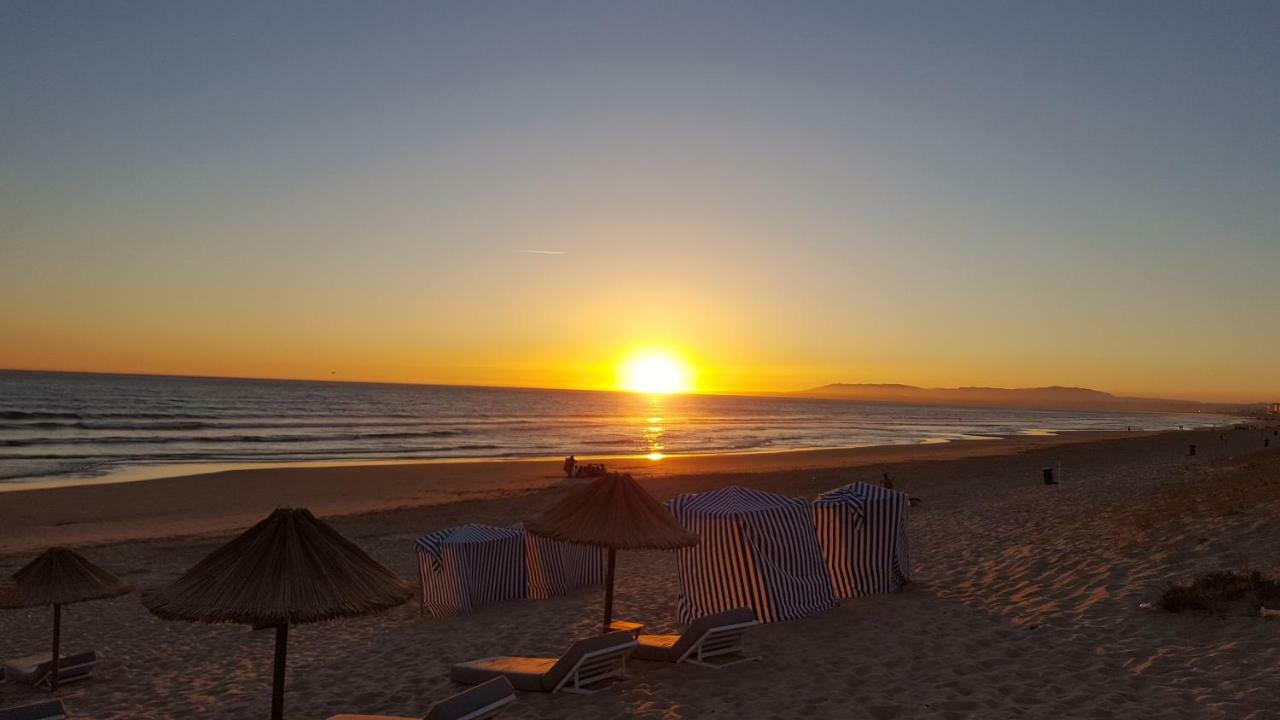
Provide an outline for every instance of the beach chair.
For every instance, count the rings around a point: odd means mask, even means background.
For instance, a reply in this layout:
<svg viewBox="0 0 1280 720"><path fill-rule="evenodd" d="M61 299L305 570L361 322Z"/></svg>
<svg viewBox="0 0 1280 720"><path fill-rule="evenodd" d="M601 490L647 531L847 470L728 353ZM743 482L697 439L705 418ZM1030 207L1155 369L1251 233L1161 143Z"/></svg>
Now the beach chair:
<svg viewBox="0 0 1280 720"><path fill-rule="evenodd" d="M452 666L450 673L452 680L465 684L478 684L496 677L506 677L516 689L535 692L564 692L591 694L598 690L588 687L615 678L625 678L625 662L638 643L628 632L613 632L576 642L559 658L539 658L500 656L485 658Z"/></svg>
<svg viewBox="0 0 1280 720"><path fill-rule="evenodd" d="M515 700L513 685L504 677L496 677L438 702L431 706L423 720L483 720L494 717L500 709ZM327 720L418 720L420 719L394 716L341 714L331 717Z"/></svg>
<svg viewBox="0 0 1280 720"><path fill-rule="evenodd" d="M680 663L685 662L707 667L720 668L760 659L759 656L746 657L743 652L743 637L747 629L758 624L751 608L739 608L698 618L680 635L639 635L635 655L638 659L662 662Z"/></svg>
<svg viewBox="0 0 1280 720"><path fill-rule="evenodd" d="M6 661L3 666L6 680L10 680L42 689L51 688L52 662L49 652ZM60 685L89 678L98 661L95 651L60 657L58 681Z"/></svg>
<svg viewBox="0 0 1280 720"><path fill-rule="evenodd" d="M48 700L30 704L0 709L0 720L65 720L67 716L64 706L60 700Z"/></svg>

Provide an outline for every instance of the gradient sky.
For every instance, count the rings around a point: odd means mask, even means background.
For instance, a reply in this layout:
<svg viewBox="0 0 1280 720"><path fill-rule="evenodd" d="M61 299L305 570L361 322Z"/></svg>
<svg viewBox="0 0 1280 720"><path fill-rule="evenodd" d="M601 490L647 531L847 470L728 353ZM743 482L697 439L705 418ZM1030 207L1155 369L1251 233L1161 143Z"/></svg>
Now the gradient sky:
<svg viewBox="0 0 1280 720"><path fill-rule="evenodd" d="M1280 401L1280 4L1272 2L732 3L63 2L10 0L0 5L0 367L582 387L610 386L617 358L638 347L671 347L695 363L700 389L789 390L838 381L957 385L1084 385L1127 394Z"/></svg>

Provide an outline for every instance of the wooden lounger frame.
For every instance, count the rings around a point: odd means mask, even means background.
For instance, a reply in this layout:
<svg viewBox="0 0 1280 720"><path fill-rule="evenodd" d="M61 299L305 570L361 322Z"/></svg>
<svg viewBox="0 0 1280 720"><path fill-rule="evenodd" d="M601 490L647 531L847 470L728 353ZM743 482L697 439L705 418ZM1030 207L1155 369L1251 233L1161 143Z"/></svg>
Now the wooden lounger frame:
<svg viewBox="0 0 1280 720"><path fill-rule="evenodd" d="M696 643L677 659L677 663L684 662L717 669L758 660L762 656L740 657L728 661L713 662L709 659L729 655L742 655L744 650L743 638L747 629L759 624L757 620L714 627L707 630Z"/></svg>
<svg viewBox="0 0 1280 720"><path fill-rule="evenodd" d="M599 690L586 687L614 678L626 679L626 660L637 645L636 640L625 643L585 653L551 692L561 691L579 694L593 694Z"/></svg>

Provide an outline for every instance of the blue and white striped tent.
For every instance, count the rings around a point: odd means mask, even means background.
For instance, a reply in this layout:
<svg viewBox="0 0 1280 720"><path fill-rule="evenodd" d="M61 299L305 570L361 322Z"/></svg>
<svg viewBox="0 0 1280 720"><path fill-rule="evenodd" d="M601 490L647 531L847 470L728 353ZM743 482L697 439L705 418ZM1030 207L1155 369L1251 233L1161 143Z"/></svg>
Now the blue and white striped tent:
<svg viewBox="0 0 1280 720"><path fill-rule="evenodd" d="M487 603L527 597L527 582L524 530L473 524L469 524L444 530L419 538L416 543L423 610L437 617L468 613L474 608Z"/></svg>
<svg viewBox="0 0 1280 720"><path fill-rule="evenodd" d="M512 527L524 533L526 566L528 582L528 597L532 599L546 599L564 594L578 587L601 584L605 581L605 554L601 548L567 543L528 533L520 523Z"/></svg>
<svg viewBox="0 0 1280 720"><path fill-rule="evenodd" d="M825 492L813 501L813 513L826 560L837 595L842 598L895 591L910 579L908 533L909 498L907 494L860 482Z"/></svg>
<svg viewBox="0 0 1280 720"><path fill-rule="evenodd" d="M680 592L678 611L681 622L688 624L700 617L739 607L752 607L761 623L791 620L833 607L837 602L824 559L808 501L740 487L728 487L716 491L678 496L666 505L684 527L702 538L698 545L677 551Z"/></svg>

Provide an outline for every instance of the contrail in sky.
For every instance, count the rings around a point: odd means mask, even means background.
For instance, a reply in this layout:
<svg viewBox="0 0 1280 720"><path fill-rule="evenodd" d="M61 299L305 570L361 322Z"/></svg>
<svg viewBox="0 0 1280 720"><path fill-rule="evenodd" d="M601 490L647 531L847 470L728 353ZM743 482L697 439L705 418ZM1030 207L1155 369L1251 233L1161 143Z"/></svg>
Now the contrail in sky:
<svg viewBox="0 0 1280 720"><path fill-rule="evenodd" d="M518 250L515 252L526 254L549 255L562 255L566 254L565 251L538 249L528 249L526 250Z"/></svg>

